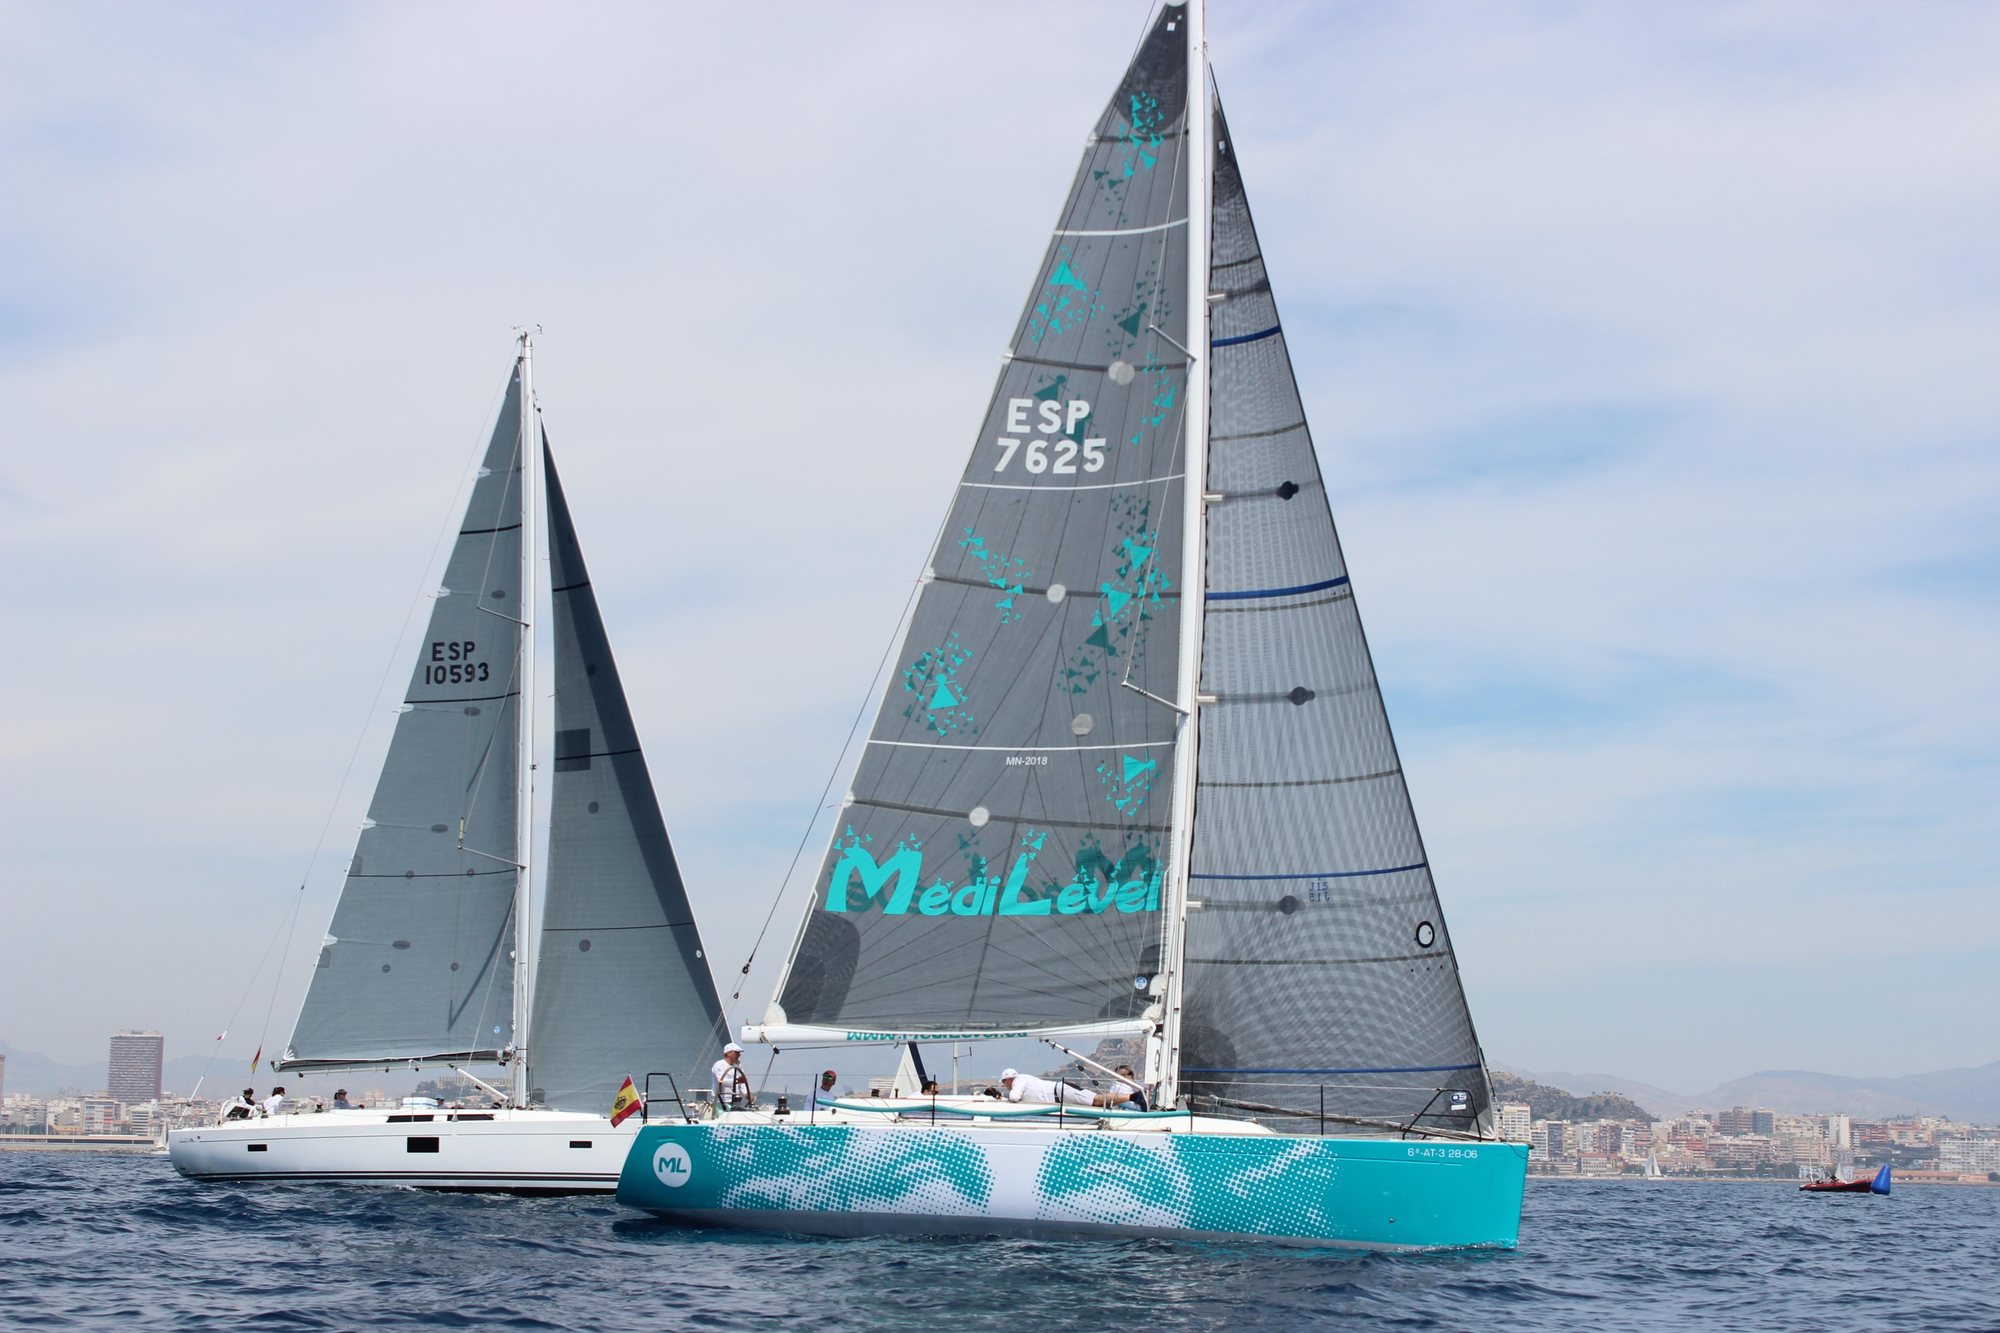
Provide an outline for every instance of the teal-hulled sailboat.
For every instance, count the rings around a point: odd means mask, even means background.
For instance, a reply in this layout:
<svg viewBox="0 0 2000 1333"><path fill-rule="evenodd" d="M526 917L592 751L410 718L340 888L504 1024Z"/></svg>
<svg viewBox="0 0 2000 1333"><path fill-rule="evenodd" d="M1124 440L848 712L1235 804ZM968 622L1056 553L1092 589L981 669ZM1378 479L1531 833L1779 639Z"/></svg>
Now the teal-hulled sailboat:
<svg viewBox="0 0 2000 1333"><path fill-rule="evenodd" d="M1122 1234L1238 1238L1392 1249L1515 1244L1528 1149L1495 1138L1486 1072L1378 689L1231 142L1207 74L1200 0L1165 5L1095 129L1008 353L776 996L743 1040L770 1043L1117 1039L1149 1104L1094 1105L952 1097L714 1111L644 1128L620 1177L621 1201L681 1221L822 1233Z"/></svg>

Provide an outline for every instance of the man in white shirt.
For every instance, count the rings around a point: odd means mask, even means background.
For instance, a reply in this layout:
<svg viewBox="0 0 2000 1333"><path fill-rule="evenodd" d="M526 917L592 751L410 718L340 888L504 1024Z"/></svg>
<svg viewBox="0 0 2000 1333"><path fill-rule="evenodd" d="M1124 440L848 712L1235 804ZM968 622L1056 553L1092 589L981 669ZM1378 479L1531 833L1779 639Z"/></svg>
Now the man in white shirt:
<svg viewBox="0 0 2000 1333"><path fill-rule="evenodd" d="M820 1083L814 1092L815 1105L822 1107L834 1106L839 1096L835 1088L837 1078L836 1071L829 1069L822 1074Z"/></svg>
<svg viewBox="0 0 2000 1333"><path fill-rule="evenodd" d="M754 1106L754 1100L748 1075L740 1066L742 1047L733 1041L725 1045L723 1057L712 1065L712 1082L718 1106L727 1106L739 1100L746 1106Z"/></svg>
<svg viewBox="0 0 2000 1333"><path fill-rule="evenodd" d="M1076 1104L1090 1106L1110 1103L1098 1096L1066 1084L1020 1073L1012 1069L1003 1070L1001 1082L1007 1100L1015 1102Z"/></svg>
<svg viewBox="0 0 2000 1333"><path fill-rule="evenodd" d="M263 1114L268 1117L274 1117L280 1114L285 1097L285 1089L281 1086L273 1088L272 1095L262 1103Z"/></svg>

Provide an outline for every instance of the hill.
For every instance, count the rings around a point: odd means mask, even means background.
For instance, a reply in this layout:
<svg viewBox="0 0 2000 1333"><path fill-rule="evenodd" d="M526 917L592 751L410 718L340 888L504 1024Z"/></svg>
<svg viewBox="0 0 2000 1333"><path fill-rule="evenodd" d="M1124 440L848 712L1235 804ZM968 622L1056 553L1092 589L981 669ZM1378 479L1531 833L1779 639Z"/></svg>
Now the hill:
<svg viewBox="0 0 2000 1333"><path fill-rule="evenodd" d="M1570 1121L1589 1121L1601 1119L1650 1121L1655 1118L1648 1110L1621 1094L1609 1092L1580 1096L1494 1068L1489 1075L1496 1102L1520 1102L1528 1105L1534 1118Z"/></svg>

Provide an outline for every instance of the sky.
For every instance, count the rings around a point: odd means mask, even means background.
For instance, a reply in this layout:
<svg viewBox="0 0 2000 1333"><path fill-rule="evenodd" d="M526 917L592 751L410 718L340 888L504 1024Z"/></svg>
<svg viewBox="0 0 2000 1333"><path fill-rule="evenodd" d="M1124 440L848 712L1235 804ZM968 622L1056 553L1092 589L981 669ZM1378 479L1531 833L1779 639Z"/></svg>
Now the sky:
<svg viewBox="0 0 2000 1333"><path fill-rule="evenodd" d="M1144 2L992 5L16 4L0 9L0 553L7 562L0 816L0 1039L69 1062L96 1060L118 1027L159 1027L173 1056L282 1046L378 767L459 487L489 431L519 325L538 323L537 388L662 802L725 996L809 825L946 504L1082 144L1146 22ZM2000 705L2000 228L2000 9L1958 4L1286 4L1215 3L1210 52L1476 1025L1491 1061L1607 1073L1691 1091L1762 1068L1889 1076L2000 1059ZM804 881L784 900L731 1017L759 1017L800 910Z"/></svg>

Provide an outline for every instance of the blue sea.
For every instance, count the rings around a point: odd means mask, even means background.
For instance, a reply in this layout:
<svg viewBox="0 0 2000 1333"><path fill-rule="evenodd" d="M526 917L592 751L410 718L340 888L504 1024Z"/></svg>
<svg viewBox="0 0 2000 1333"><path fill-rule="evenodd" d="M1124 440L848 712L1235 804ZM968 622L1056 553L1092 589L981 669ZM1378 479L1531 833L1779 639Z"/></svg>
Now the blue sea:
<svg viewBox="0 0 2000 1333"><path fill-rule="evenodd" d="M1530 1181L1518 1251L1383 1257L1260 1246L1082 1239L1061 1243L893 1238L844 1241L673 1228L600 1199L530 1200L327 1186L206 1186L180 1180L163 1157L0 1152L0 1328L283 1330L409 1328L617 1330L1109 1330L1199 1329L1594 1330L2000 1330L2000 1188L1899 1186L1892 1196L1810 1196L1783 1184Z"/></svg>

